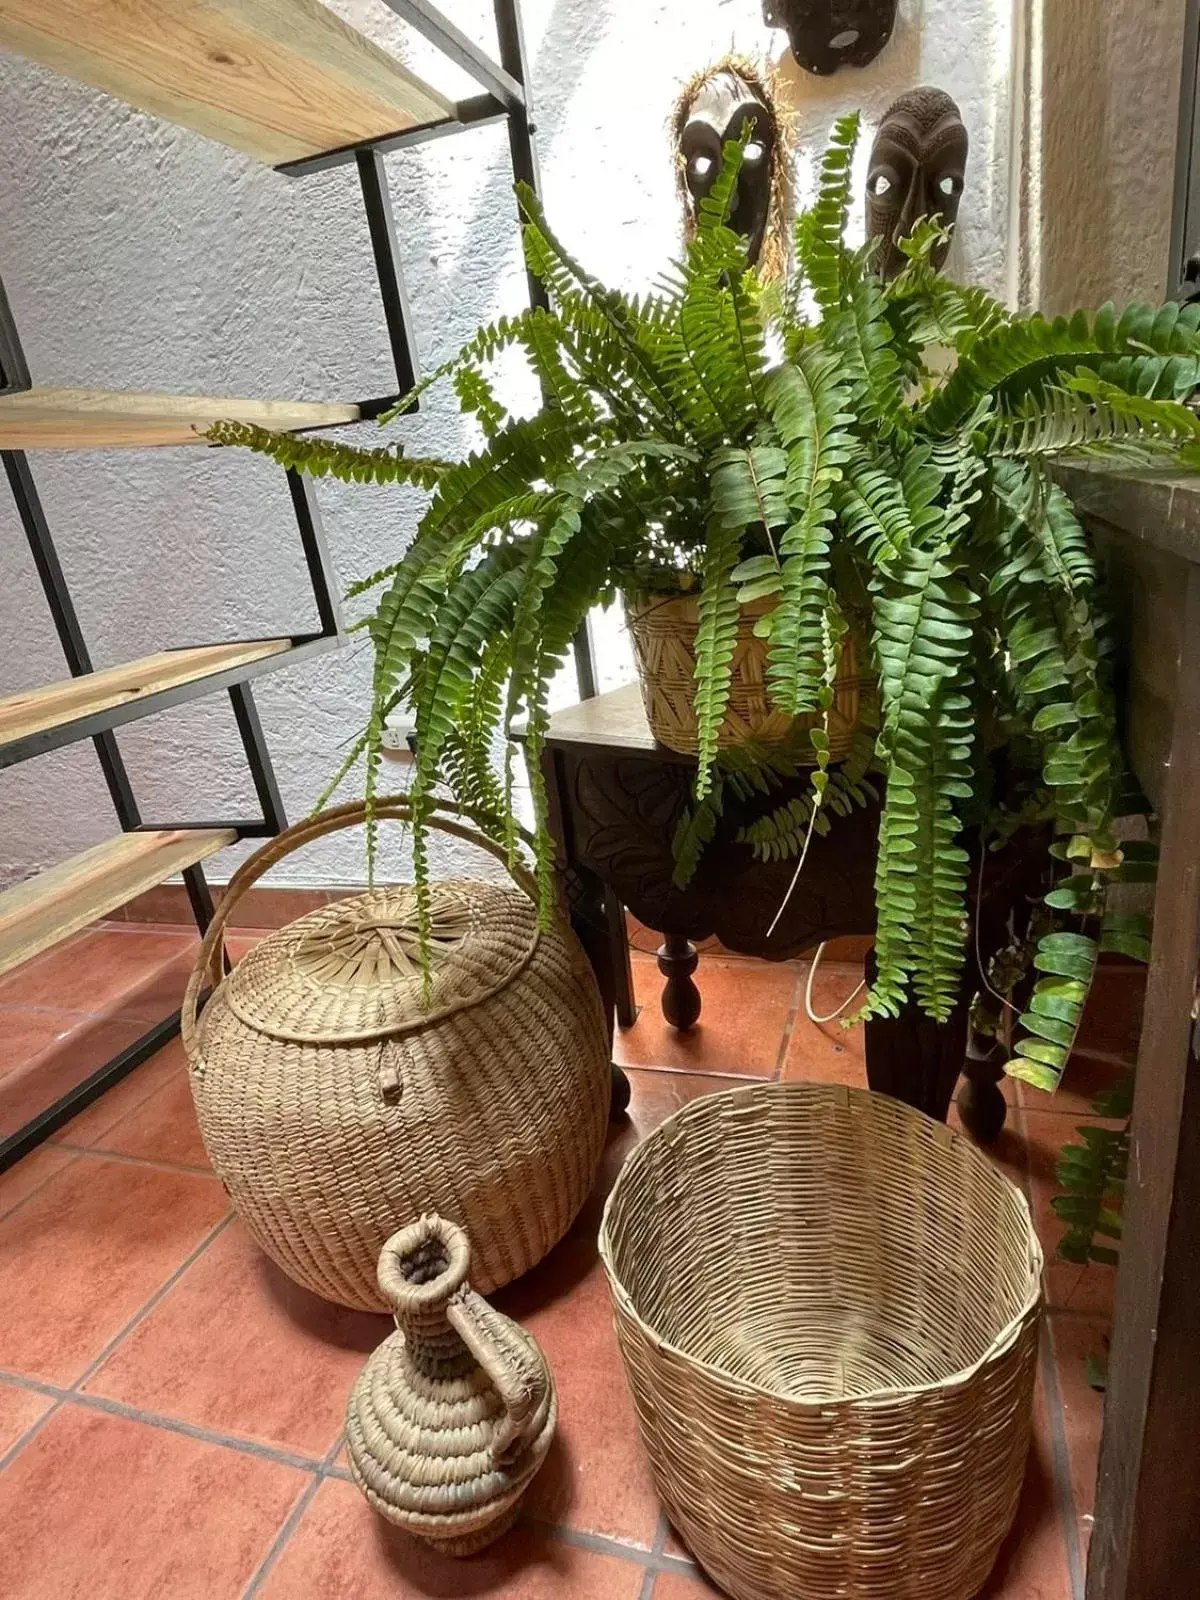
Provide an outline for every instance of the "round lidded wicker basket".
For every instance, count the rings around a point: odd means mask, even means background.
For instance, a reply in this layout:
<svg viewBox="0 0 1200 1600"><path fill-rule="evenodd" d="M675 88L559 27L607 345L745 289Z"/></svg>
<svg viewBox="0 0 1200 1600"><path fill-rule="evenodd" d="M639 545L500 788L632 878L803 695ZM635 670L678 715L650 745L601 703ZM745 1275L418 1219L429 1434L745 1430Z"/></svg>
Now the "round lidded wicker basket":
<svg viewBox="0 0 1200 1600"><path fill-rule="evenodd" d="M615 1304L618 1335L656 1485L669 1517L701 1564L735 1600L968 1600L984 1584L1016 1512L1029 1443L1041 1304L1042 1257L1025 1200L967 1140L894 1100L837 1085L763 1084L695 1100L632 1152L607 1203L600 1244Z"/></svg>
<svg viewBox="0 0 1200 1600"><path fill-rule="evenodd" d="M325 813L274 838L235 874L208 930L185 998L182 1023L195 1105L206 1148L237 1213L264 1251L293 1279L330 1300L361 1309L387 1310L376 1280L376 1258L391 1233L431 1211L463 1226L472 1242L475 1283L486 1293L533 1267L566 1232L591 1188L603 1145L611 1095L611 1066L598 990L579 943L563 921L540 932L528 874L519 873L520 889L467 880L437 884L432 891L432 978L428 999L423 993L412 888L385 887L318 909L260 942L221 980L222 932L238 900L267 868L314 838L364 821L361 803ZM492 842L443 814L434 825L503 858ZM379 817L407 820L407 801L378 800ZM213 996L197 1020L198 992L213 983Z"/></svg>
<svg viewBox="0 0 1200 1600"><path fill-rule="evenodd" d="M695 595L627 594L625 598L626 619L633 646L647 719L654 738L677 754L696 755L698 747L695 701L696 636L699 623L698 599ZM755 623L774 608L777 600L770 596L741 607L733 659L728 708L717 740L721 749L749 741L776 743L823 720L818 716L791 717L774 709L767 691L767 641L754 633ZM873 679L861 673L853 630L844 639L829 721L830 757L834 761L846 758L858 723L863 692L873 689Z"/></svg>

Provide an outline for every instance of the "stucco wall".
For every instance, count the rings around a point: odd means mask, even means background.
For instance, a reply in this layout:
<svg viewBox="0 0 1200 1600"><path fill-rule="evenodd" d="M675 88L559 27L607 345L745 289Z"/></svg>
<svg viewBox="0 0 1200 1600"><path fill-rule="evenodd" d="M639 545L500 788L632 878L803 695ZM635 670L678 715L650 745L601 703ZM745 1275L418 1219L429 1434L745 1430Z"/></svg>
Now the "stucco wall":
<svg viewBox="0 0 1200 1600"><path fill-rule="evenodd" d="M384 335L353 172L346 169L292 183L242 156L12 57L0 56L0 264L36 383L326 397L381 393L390 386ZM97 664L113 664L157 647L287 630L313 621L282 474L226 452L178 451L38 456L33 466ZM675 245L677 218L662 124L681 80L728 46L780 54L785 40L762 27L760 0L526 0L547 208L568 243L598 273L627 288L648 286ZM788 71L801 140L801 190L833 117L860 103L872 124L896 92L920 82L939 83L960 99L974 146L953 270L1003 293L1008 273L1011 0L903 0L895 40L872 68L823 80ZM521 303L523 285L503 130L479 130L388 161L422 358L443 358L484 319ZM120 736L148 821L252 812L254 801L227 701L216 697L136 725ZM262 680L256 694L289 810L301 815L363 718L368 671L359 645ZM107 796L90 745L0 773L0 881L16 879L112 833ZM0 490L0 692L11 692L62 676L62 662L7 489ZM394 557L413 527L418 500L402 490L319 486L328 539L344 582ZM347 834L278 869L275 881L348 882L361 877L361 844ZM413 444L446 453L462 442L444 402L399 425ZM337 8L383 41L401 41L404 31L375 0L341 0ZM491 43L490 8L479 0L446 0L444 10L477 38ZM620 674L608 629L600 629L609 674ZM235 853L214 860L213 877L227 877ZM434 80L459 94L463 80L444 72Z"/></svg>
<svg viewBox="0 0 1200 1600"><path fill-rule="evenodd" d="M1084 0L1026 0L1027 75L1024 187L1020 249L1024 269L1019 298L1052 314L1106 301L1161 300L1167 289L1182 53L1186 0L1124 0L1115 4Z"/></svg>

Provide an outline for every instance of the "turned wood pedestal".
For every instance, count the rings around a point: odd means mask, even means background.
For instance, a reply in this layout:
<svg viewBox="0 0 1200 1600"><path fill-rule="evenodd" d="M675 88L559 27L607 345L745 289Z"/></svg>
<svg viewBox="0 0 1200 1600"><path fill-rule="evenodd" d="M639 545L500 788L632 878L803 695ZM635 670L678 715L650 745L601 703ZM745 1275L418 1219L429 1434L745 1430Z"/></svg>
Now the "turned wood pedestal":
<svg viewBox="0 0 1200 1600"><path fill-rule="evenodd" d="M622 907L664 936L657 958L664 980L662 1007L667 1021L682 1030L694 1026L701 1014L695 942L715 934L728 950L773 960L789 959L832 937L873 933L877 805L837 820L827 837L815 837L801 879L774 934L767 933L794 874L794 861L758 863L736 834L754 813L729 805L688 889L672 886L672 841L677 820L689 797L695 763L658 745L649 732L636 684L565 709L552 718L543 759L562 881L573 923L596 972L608 1013L624 1024L633 1021L629 959ZM999 1088L1002 1055L969 1038L968 1007L980 984L972 957L958 1004L948 1022L936 1025L910 1006L898 1019L871 1020L865 1027L868 1083L944 1121L960 1074L967 1076L958 1104L966 1126L979 1140L995 1139L1004 1123L1006 1105ZM1005 941L1010 911L1021 912L1044 888L1045 849L1039 840L1034 848L1012 845L987 859L979 912L978 947L985 960ZM614 1092L622 1104L629 1093L617 1069ZM759 805L767 810L791 796L786 789Z"/></svg>

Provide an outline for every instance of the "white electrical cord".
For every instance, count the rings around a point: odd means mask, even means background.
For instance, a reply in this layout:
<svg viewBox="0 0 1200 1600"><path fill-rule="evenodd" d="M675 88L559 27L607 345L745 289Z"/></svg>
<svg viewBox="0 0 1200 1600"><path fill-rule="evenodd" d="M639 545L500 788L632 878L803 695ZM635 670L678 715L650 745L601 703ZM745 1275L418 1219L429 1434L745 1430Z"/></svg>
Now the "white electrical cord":
<svg viewBox="0 0 1200 1600"><path fill-rule="evenodd" d="M813 1010L812 994L814 981L829 941L825 941L818 946L811 963L806 983L804 1000L806 1014L809 1020L819 1025L836 1020L856 998L867 985L865 976L843 1003L833 1012L826 1016L817 1016Z"/></svg>

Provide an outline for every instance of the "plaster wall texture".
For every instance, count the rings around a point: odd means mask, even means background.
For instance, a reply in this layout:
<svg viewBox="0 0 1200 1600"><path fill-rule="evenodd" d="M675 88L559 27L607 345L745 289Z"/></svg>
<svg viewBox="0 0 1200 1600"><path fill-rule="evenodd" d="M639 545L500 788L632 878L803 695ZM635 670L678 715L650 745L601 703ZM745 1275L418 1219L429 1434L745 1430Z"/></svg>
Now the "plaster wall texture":
<svg viewBox="0 0 1200 1600"><path fill-rule="evenodd" d="M1081 305L1163 299L1167 287L1186 0L1125 0L1119 4L1097 4L1095 0L1029 0L1030 81L1025 102L1030 120L1026 236L1021 254L1029 270L1022 298L1050 313L1068 312Z"/></svg>
<svg viewBox="0 0 1200 1600"><path fill-rule="evenodd" d="M328 398L386 393L392 382L363 218L352 168L291 182L241 155L12 56L0 55L0 265L36 383ZM33 468L98 667L163 647L306 628L315 621L282 473L255 458L194 449L38 455ZM678 219L663 123L679 86L696 68L730 47L781 56L786 40L762 26L760 0L525 0L547 210L567 243L600 276L629 289L648 286L676 246ZM867 114L860 170L864 173L872 125L896 93L923 81L943 85L959 99L973 139L967 193L949 270L1003 294L1008 278L1014 0L903 0L894 41L873 66L820 80L784 65L799 134L798 181L803 196L832 119L856 104ZM484 128L389 158L389 173L422 360L430 365L454 350L484 318L521 306L524 287L504 130ZM217 696L131 726L119 736L148 822L254 814L254 797L227 699ZM263 678L255 692L290 814L306 812L365 715L369 657L355 642L342 652ZM92 746L84 744L0 773L0 883L14 881L99 841L115 829ZM63 677L62 660L7 487L0 494L0 694ZM333 555L345 584L395 557L411 534L423 498L403 489L319 484L318 494ZM465 81L412 40L379 0L338 0L337 9L453 94L469 92ZM325 841L274 870L275 883L355 883L363 878L362 838L350 832ZM444 396L397 426L413 448L448 454L467 443ZM445 0L446 14L491 49L495 40L487 0ZM602 671L610 684L629 671L611 618L599 625ZM212 860L213 879L226 879L240 851ZM456 869L463 858L451 849L439 864ZM405 872L399 853L383 867Z"/></svg>

